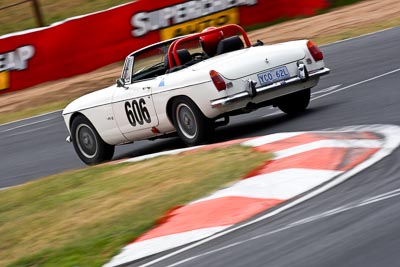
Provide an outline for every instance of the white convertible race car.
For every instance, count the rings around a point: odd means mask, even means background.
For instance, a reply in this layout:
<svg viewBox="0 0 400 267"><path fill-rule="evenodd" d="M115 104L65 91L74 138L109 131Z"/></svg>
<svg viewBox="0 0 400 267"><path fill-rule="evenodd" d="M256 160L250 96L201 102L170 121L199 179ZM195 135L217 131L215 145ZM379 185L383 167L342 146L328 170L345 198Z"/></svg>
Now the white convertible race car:
<svg viewBox="0 0 400 267"><path fill-rule="evenodd" d="M126 58L121 77L115 85L83 96L70 103L63 111L64 120L71 135L66 140L72 142L79 157L87 164L95 164L112 159L114 146L145 139L153 139L171 134L176 132L187 145L195 145L204 143L216 127L229 123L229 116L246 113L265 106L274 105L287 114L296 114L306 109L310 100L310 89L317 84L321 75L329 74L329 69L325 67L322 53L312 41L306 40L293 41L271 45L265 45L260 41L252 45L245 31L239 25L228 25L217 28L211 27L200 33L180 37L148 46L132 53Z"/></svg>

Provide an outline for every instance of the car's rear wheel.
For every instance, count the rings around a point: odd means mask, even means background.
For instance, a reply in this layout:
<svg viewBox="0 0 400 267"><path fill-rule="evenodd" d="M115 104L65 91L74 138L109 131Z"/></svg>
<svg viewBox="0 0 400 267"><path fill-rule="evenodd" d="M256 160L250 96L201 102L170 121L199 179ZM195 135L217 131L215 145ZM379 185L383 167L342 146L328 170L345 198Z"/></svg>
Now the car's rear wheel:
<svg viewBox="0 0 400 267"><path fill-rule="evenodd" d="M87 118L79 114L73 121L71 125L71 132L74 148L79 157L84 163L88 165L92 165L111 160L114 153L114 146L108 144L103 141L99 135L95 128Z"/></svg>
<svg viewBox="0 0 400 267"><path fill-rule="evenodd" d="M176 129L178 134L184 143L190 146L197 145L204 143L209 139L213 132L214 128L211 120L204 116L203 114L193 101L188 98L184 97L179 97L174 99L172 105L172 117L173 123Z"/></svg>
<svg viewBox="0 0 400 267"><path fill-rule="evenodd" d="M277 105L279 109L286 113L290 115L295 115L302 112L308 107L310 100L311 95L311 91L310 89L307 89L297 92L281 97Z"/></svg>

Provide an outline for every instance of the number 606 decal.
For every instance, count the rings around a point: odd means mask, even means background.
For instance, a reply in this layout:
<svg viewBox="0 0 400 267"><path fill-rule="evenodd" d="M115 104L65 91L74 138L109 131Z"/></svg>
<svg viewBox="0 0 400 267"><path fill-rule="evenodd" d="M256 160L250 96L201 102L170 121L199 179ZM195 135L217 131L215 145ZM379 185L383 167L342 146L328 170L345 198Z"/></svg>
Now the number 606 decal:
<svg viewBox="0 0 400 267"><path fill-rule="evenodd" d="M125 102L125 109L127 117L129 122L132 126L136 126L138 124L143 126L144 122L149 123L152 121L151 120L149 112L145 105L146 105L146 103L144 99L139 99L139 101L134 100L131 102Z"/></svg>

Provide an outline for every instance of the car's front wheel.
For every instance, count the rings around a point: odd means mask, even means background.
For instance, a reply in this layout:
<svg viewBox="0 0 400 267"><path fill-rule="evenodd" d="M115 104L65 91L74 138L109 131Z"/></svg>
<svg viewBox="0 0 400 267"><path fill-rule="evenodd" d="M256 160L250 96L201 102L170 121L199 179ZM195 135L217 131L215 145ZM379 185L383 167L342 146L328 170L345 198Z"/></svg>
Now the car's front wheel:
<svg viewBox="0 0 400 267"><path fill-rule="evenodd" d="M301 91L300 91L281 97L277 105L279 109L286 113L290 115L295 115L299 113L304 111L308 106L310 101L311 94L311 90L310 89L306 89Z"/></svg>
<svg viewBox="0 0 400 267"><path fill-rule="evenodd" d="M71 132L74 148L79 157L84 163L88 165L92 165L111 160L114 153L114 146L108 144L103 141L94 127L90 121L85 117L79 114L73 121L71 125Z"/></svg>
<svg viewBox="0 0 400 267"><path fill-rule="evenodd" d="M211 120L204 116L203 114L193 101L188 98L184 97L179 97L173 100L172 107L172 117L173 123L176 129L178 134L185 144L190 146L197 145L201 144L205 142L209 139L213 132L214 128Z"/></svg>

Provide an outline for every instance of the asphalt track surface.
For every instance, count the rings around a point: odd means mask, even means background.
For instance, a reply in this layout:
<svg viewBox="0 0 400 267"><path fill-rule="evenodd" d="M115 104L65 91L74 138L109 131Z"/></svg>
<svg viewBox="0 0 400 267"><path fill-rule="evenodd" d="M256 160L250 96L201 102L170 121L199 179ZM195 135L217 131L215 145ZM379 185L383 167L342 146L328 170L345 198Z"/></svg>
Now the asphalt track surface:
<svg viewBox="0 0 400 267"><path fill-rule="evenodd" d="M335 266L400 266L400 256L397 251L400 246L400 205L400 149L396 149L393 154L334 188L284 212L175 255L171 255L172 251L158 255L131 264L128 266L147 266L147 262L151 266L231 266L296 266L303 267L322 266L326 267ZM269 115L259 118L264 113L257 112L254 120L242 120L223 129L224 132L236 132L238 136L248 136L242 132L253 129L251 135L288 131L303 131L362 124L391 124L400 125L400 56L399 52L400 36L400 28L398 28L323 47L327 65L332 71L331 75L323 78L315 93L309 110L304 114L295 118L288 118L282 114Z"/></svg>
<svg viewBox="0 0 400 267"><path fill-rule="evenodd" d="M400 214L399 197L395 190L400 188L400 152L398 148L393 154L344 183L318 196L283 213L159 262L155 266L358 266L400 266L400 256L397 252L400 245ZM296 117L288 117L274 109L264 108L252 113L232 118L230 124L217 130L214 142L279 132L316 130L362 124L391 124L400 125L400 28L390 30L322 47L326 64L331 70L331 75L322 78L318 87L314 88L313 100L305 113ZM65 170L83 167L70 145L64 142L67 132L59 113L55 113L15 123L0 126L1 170L0 187L11 186ZM117 148L115 158L131 157L183 146L178 138L139 142ZM392 193L385 197L379 197L365 205L360 205L361 201L388 192ZM138 265L157 259L159 255L131 265Z"/></svg>

